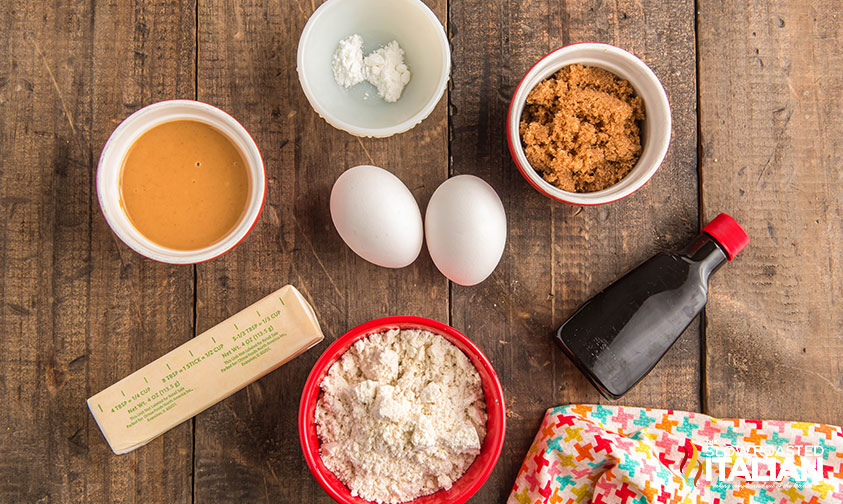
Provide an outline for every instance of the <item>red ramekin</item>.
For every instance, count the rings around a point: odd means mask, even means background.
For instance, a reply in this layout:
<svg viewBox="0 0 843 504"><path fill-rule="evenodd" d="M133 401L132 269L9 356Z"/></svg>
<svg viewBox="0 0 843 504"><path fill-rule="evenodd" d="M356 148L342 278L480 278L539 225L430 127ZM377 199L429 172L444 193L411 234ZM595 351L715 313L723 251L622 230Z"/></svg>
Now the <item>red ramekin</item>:
<svg viewBox="0 0 843 504"><path fill-rule="evenodd" d="M305 384L300 403L298 421L300 441L305 459L314 477L327 493L338 502L344 504L367 504L371 502L358 497L352 497L349 490L323 463L320 454L320 444L315 427L315 411L320 392L320 385L330 368L349 347L362 338L394 328L426 330L444 337L463 351L472 362L480 376L485 397L487 414L486 435L479 454L463 476L457 480L451 488L409 501L415 504L461 504L468 500L488 479L500 455L504 441L506 426L505 405L501 384L490 362L482 352L470 339L450 326L427 318L410 316L392 316L378 319L362 324L347 332L328 347L315 364Z"/></svg>
<svg viewBox="0 0 843 504"><path fill-rule="evenodd" d="M671 112L667 96L657 76L645 63L627 51L607 44L579 43L563 47L551 52L538 61L524 76L513 94L507 117L507 140L512 158L519 171L529 184L542 194L556 200L577 205L599 205L613 202L628 196L644 186L659 168L667 152L671 135ZM564 191L548 182L532 167L527 159L521 142L520 123L529 93L536 85L562 68L572 64L578 64L602 68L629 82L644 103L645 117L642 127L642 154L634 168L617 183L605 189L589 193L580 193Z"/></svg>

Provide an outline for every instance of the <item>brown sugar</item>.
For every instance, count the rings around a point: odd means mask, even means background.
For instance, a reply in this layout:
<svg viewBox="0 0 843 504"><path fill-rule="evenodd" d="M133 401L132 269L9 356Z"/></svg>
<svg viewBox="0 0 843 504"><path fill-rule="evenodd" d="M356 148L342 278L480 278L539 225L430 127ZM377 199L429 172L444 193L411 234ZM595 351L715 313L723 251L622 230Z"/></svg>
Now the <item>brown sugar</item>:
<svg viewBox="0 0 843 504"><path fill-rule="evenodd" d="M536 85L528 95L520 126L520 135L527 160L548 182L563 190L571 192L594 192L610 187L622 179L634 167L642 152L639 123L645 118L643 101L636 94L630 83L603 69L576 64L565 67Z"/></svg>

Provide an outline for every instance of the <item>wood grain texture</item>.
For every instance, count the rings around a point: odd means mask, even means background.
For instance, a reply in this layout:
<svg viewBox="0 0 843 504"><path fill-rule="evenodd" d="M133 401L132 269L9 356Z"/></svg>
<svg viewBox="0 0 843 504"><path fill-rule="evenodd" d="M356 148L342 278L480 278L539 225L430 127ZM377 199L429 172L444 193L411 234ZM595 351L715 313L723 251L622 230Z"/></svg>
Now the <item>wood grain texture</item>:
<svg viewBox="0 0 843 504"><path fill-rule="evenodd" d="M506 497L546 408L572 402L605 402L552 343L552 332L579 304L624 272L658 251L683 245L698 229L697 207L694 26L692 1L593 3L478 1L451 2L449 24L454 60L451 97L452 173L471 173L489 181L501 196L508 215L509 239L501 264L488 280L476 287L453 287L452 324L472 337L491 358L502 380L509 410L507 437L502 457L489 481L476 496L474 502L500 502ZM609 43L627 49L642 58L659 76L667 90L673 113L673 139L667 159L647 186L627 199L601 207L579 208L547 199L531 188L521 177L510 158L505 137L505 120L510 99L523 74L543 55L565 44L588 41ZM699 325L695 322L653 372L618 403L699 410Z"/></svg>
<svg viewBox="0 0 843 504"><path fill-rule="evenodd" d="M840 169L843 152L843 122L839 110L843 87L843 57L839 49L843 39L843 15L837 2L823 1L790 2L782 1L730 2L701 1L699 23L703 217L708 220L721 211L730 212L747 230L752 240L748 248L712 281L707 317L707 408L713 415L843 423L843 207L843 173Z"/></svg>
<svg viewBox="0 0 843 504"><path fill-rule="evenodd" d="M252 234L232 252L198 268L198 330L207 328L285 283L296 285L316 308L326 341L196 418L195 497L196 503L233 501L332 502L308 472L299 445L296 420L301 390L313 363L332 340L358 324L387 315L420 315L448 322L447 281L436 270L425 251L410 267L392 271L369 264L348 249L334 230L329 211L329 195L334 181L345 169L361 164L375 164L393 172L407 185L421 204L426 203L436 186L447 177L447 123L445 98L428 118L410 132L385 139L360 139L334 129L315 114L300 88L295 62L299 34L318 2L256 2L245 4L210 0L199 4L199 99L217 105L234 115L253 135L265 160L268 182L265 210ZM444 20L446 3L441 0L428 4Z"/></svg>
<svg viewBox="0 0 843 504"><path fill-rule="evenodd" d="M720 417L778 418L843 424L843 265L842 120L838 111L843 89L841 9L833 0L721 2L688 0L595 2L436 0L427 2L449 29L454 64L450 94L418 128L386 140L359 139L333 129L314 113L300 89L294 63L298 36L318 1L82 2L9 0L0 6L0 403L0 502L331 502L306 469L298 443L296 420L300 391L313 362L332 340L357 324L385 315L416 314L448 322L471 337L489 356L503 382L509 409L507 440L495 473L471 502L500 502L505 498L546 407L573 402L604 402L550 341L553 330L585 299L652 253L681 245L720 210L733 214L754 240L741 256L713 277L703 345L695 322L659 366L618 404L701 410ZM100 149L118 122L143 105L164 99L196 97L231 112L254 135L266 163L268 189L265 210L252 234L232 253L195 268L162 265L139 257L112 235L98 208L94 178ZM608 42L634 52L653 68L665 86L673 109L673 138L666 162L645 188L625 200L593 209L551 202L529 187L514 168L505 144L504 122L509 100L521 76L540 57L559 46L582 41ZM130 455L113 456L86 407L85 399L285 283L295 284L316 307L327 340L272 374ZM490 279L476 287L450 286L424 252L408 269L388 270L371 265L350 252L334 230L327 206L332 183L343 170L364 162L382 166L402 178L424 208L435 188L450 174L473 173L492 183L508 212L509 241L502 262ZM698 25L701 181L697 180L695 21Z"/></svg>
<svg viewBox="0 0 843 504"><path fill-rule="evenodd" d="M0 52L0 261L0 400L4 405L0 417L0 501L11 502L189 502L190 494L192 432L189 423L177 428L133 454L117 457L111 452L86 407L85 399L192 336L192 270L152 263L131 252L113 236L98 209L94 176L99 150L114 127L139 106L165 98L193 97L193 6L150 1L142 5L98 5L76 2L5 2L1 8Z"/></svg>

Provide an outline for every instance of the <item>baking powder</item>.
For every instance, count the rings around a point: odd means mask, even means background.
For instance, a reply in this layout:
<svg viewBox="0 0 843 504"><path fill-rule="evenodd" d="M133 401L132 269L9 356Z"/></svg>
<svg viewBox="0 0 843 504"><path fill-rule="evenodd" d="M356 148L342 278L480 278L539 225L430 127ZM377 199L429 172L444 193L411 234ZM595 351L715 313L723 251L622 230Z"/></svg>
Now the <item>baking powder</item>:
<svg viewBox="0 0 843 504"><path fill-rule="evenodd" d="M332 58L332 69L336 82L347 89L366 80L377 88L379 96L387 102L395 102L400 98L404 88L410 82L411 74L404 60L404 52L397 41L393 40L386 45L374 51L364 58L362 50L363 40L359 34L353 34L340 42Z"/></svg>

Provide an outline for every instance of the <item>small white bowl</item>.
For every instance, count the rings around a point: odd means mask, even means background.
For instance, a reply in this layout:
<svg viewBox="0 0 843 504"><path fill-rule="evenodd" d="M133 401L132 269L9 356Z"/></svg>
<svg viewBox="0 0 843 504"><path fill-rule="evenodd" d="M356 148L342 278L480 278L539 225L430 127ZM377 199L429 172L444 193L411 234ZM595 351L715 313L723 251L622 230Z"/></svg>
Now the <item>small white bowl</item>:
<svg viewBox="0 0 843 504"><path fill-rule="evenodd" d="M263 162L257 146L247 130L231 116L220 109L204 103L188 100L172 100L152 104L133 113L116 128L107 141L101 153L97 170L97 190L100 207L107 222L116 235L127 245L140 254L160 262L175 264L190 264L210 260L229 251L245 237L256 223L264 203L266 182ZM208 124L224 134L240 151L249 169L250 193L248 206L239 222L227 236L210 246L196 250L175 250L160 245L148 239L133 226L120 202L120 183L123 161L129 149L142 134L159 124L176 120L191 120Z"/></svg>
<svg viewBox="0 0 843 504"><path fill-rule="evenodd" d="M531 185L542 194L557 200L578 205L597 205L612 202L628 196L641 187L653 176L666 155L671 135L671 111L666 94L660 82L651 69L638 58L626 51L610 45L593 43L581 43L560 48L543 57L526 74L515 91L509 109L507 123L507 136L512 157L520 172ZM564 191L546 181L530 164L525 155L521 141L519 127L527 96L536 85L562 68L575 63L602 68L628 81L643 100L645 108L645 118L642 130L643 151L635 167L619 182L606 189L589 193L580 193Z"/></svg>
<svg viewBox="0 0 843 504"><path fill-rule="evenodd" d="M312 14L300 36L297 55L297 71L302 88L313 109L330 124L336 128L360 137L387 137L411 129L431 113L446 88L450 70L450 50L448 40L442 25L434 13L421 0L327 0ZM411 78L397 103L387 103L378 96L376 88L366 81L347 89L338 84L334 79L331 62L339 42L353 34L360 34L364 41L364 55L395 39L404 51L405 62L411 73Z"/></svg>

